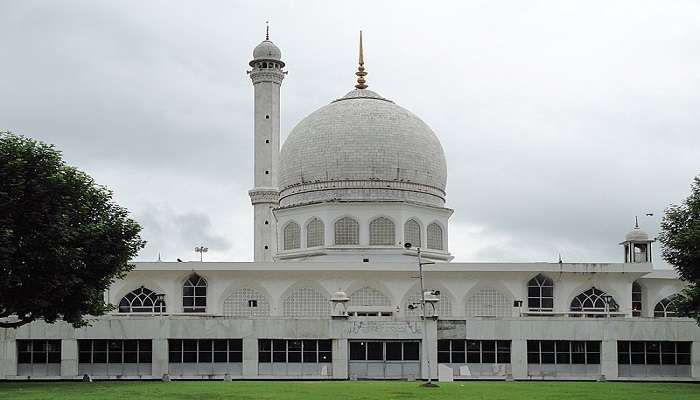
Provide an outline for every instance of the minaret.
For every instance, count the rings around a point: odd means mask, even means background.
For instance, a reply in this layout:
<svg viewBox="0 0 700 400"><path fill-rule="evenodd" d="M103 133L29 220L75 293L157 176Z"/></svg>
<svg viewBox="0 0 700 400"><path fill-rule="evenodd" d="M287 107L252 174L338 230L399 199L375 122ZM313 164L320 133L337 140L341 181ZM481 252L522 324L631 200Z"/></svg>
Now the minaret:
<svg viewBox="0 0 700 400"><path fill-rule="evenodd" d="M276 223L272 211L274 207L278 206L279 198L278 176L280 143L280 88L286 72L281 69L286 65L281 59L281 50L269 40L269 27L268 25L265 40L255 47L253 54L253 59L249 64L253 69L248 72L254 87L254 187L249 193L254 210L254 262L272 261L277 251L277 244Z"/></svg>

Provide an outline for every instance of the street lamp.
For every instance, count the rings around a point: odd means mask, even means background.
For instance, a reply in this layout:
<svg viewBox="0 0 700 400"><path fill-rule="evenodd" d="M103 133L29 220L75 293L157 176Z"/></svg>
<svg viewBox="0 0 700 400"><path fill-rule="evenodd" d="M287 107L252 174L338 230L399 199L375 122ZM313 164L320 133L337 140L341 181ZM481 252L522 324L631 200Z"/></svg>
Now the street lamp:
<svg viewBox="0 0 700 400"><path fill-rule="evenodd" d="M420 246L416 248L418 262L421 296L421 302L420 300L422 314L423 326L423 345L425 346L428 372L428 382L423 385L425 387L435 387L438 386L432 383L432 373L430 359L430 345L428 344L427 333L426 302L423 274L423 265L436 264L432 261L422 262ZM407 242L403 245L407 249L412 249L412 244Z"/></svg>
<svg viewBox="0 0 700 400"><path fill-rule="evenodd" d="M204 253L208 252L208 248L203 246L197 246L199 247L195 247L194 251L198 253L200 253L200 262L204 261L203 260L203 253Z"/></svg>
<svg viewBox="0 0 700 400"><path fill-rule="evenodd" d="M159 316L161 316L162 318L163 312L163 308L165 304L165 299L166 295L163 293L159 294L156 294L156 303L158 306L159 312Z"/></svg>

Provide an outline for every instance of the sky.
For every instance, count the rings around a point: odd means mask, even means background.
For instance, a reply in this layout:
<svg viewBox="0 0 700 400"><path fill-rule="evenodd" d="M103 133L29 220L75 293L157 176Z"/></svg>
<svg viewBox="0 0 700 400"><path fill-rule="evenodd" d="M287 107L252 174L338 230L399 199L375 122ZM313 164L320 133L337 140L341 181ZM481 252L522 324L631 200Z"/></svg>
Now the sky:
<svg viewBox="0 0 700 400"><path fill-rule="evenodd" d="M372 1L64 1L0 0L0 128L54 144L68 161L114 191L114 197L143 227L142 237L149 242L136 260L198 260L194 246L207 245L206 261L252 261L252 208L247 192L253 185L253 88L246 71L254 48L264 37L266 21L270 21L270 39L281 48L288 73L282 87L282 141L302 118L354 88L358 31L363 30L368 87L418 115L436 132L445 150L448 165L447 206L455 210L449 230L450 249L456 261L497 262L564 262L620 262L624 258L620 243L639 215L641 228L656 236L664 209L688 196L693 176L700 174L700 4L696 1Z"/></svg>

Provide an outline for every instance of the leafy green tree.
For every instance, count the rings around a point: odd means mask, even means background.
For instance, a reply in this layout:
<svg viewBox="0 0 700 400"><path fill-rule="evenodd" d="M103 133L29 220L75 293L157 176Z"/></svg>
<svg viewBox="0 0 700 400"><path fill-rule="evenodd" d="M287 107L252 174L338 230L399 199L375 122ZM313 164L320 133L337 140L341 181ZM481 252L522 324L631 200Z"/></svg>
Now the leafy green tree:
<svg viewBox="0 0 700 400"><path fill-rule="evenodd" d="M140 239L141 227L128 216L128 211L112 202L112 192L103 186L97 185L91 177L64 162L61 153L51 145L8 132L0 132L0 328L15 328L36 320L43 320L51 324L60 318L76 327L87 325L83 315L101 315L112 309L104 300L103 293L115 280L123 277L133 266L128 263L146 243Z"/></svg>
<svg viewBox="0 0 700 400"><path fill-rule="evenodd" d="M676 269L681 279L687 283L688 287L683 290L681 294L674 298L673 305L679 315L695 318L700 325L700 176L696 176L692 184L690 196L680 205L671 205L665 212L661 225L662 230L659 237L662 247L663 258Z"/></svg>

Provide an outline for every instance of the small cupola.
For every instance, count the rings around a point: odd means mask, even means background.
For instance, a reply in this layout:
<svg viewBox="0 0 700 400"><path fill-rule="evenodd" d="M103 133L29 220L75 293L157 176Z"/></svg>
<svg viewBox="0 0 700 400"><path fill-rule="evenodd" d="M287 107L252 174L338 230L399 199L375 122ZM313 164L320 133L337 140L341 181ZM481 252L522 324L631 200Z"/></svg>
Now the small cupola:
<svg viewBox="0 0 700 400"><path fill-rule="evenodd" d="M624 246L625 258L625 263L648 263L652 261L651 244L654 240L650 239L649 234L640 229L637 216L635 219L635 226L633 230L626 234L624 242L619 243Z"/></svg>

